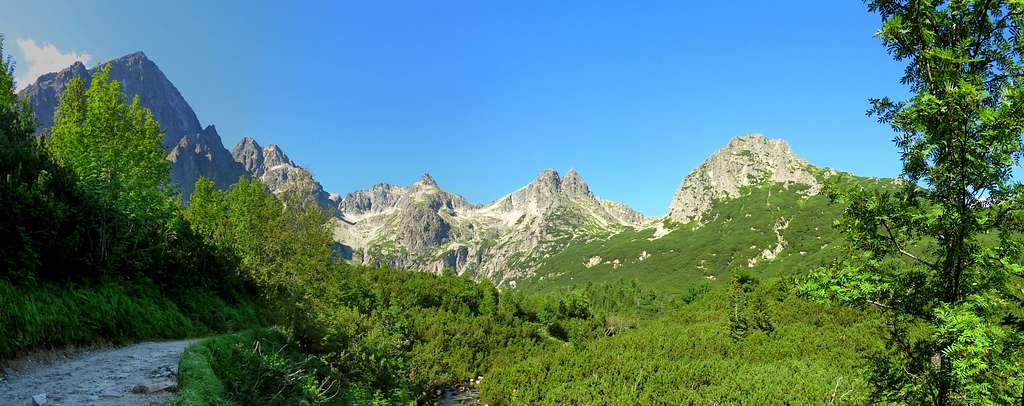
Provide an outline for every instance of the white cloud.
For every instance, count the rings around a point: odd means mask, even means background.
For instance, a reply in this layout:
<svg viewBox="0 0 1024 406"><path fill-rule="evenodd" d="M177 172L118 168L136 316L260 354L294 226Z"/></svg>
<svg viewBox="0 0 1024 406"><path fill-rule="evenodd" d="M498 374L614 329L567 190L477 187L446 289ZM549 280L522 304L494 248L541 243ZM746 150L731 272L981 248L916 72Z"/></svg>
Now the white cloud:
<svg viewBox="0 0 1024 406"><path fill-rule="evenodd" d="M92 59L91 55L87 53L61 53L53 44L45 42L38 45L32 38L17 39L17 45L21 52L25 66L15 66L20 73L16 78L18 91L35 82L38 77L47 73L59 71L71 65L76 61L80 61L87 66Z"/></svg>

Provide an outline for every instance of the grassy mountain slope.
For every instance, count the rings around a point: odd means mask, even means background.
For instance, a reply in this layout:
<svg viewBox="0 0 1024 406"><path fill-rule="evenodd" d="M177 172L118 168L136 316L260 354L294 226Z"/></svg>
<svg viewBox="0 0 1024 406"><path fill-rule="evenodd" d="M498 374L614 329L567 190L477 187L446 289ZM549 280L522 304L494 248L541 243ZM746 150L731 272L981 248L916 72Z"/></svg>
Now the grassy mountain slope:
<svg viewBox="0 0 1024 406"><path fill-rule="evenodd" d="M670 292L681 292L700 283L728 280L727 276L737 269L747 269L760 276L803 273L830 261L840 254L840 237L832 226L833 220L842 213L842 207L830 204L827 196L822 194L806 197L800 194L802 185L763 184L744 188L740 198L719 200L706 215L707 224L674 224L664 220L662 227L671 231L665 234L656 228L625 231L605 239L570 246L546 259L533 278L522 280L518 286L532 290L549 291L559 287L621 279L638 279L642 284ZM866 187L882 187L892 184L892 180L862 178L840 173L828 179L838 187L859 185Z"/></svg>

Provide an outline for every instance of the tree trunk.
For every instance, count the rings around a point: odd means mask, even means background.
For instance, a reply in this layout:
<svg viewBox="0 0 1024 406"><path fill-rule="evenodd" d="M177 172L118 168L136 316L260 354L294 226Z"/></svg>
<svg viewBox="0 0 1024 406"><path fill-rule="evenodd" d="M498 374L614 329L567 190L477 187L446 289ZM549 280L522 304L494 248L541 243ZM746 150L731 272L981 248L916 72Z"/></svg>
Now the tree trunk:
<svg viewBox="0 0 1024 406"><path fill-rule="evenodd" d="M940 375L939 390L937 398L937 406L946 406L950 405L950 388L948 376L949 376L948 372L950 368L949 362L947 358L940 355L941 359L940 364L941 364Z"/></svg>

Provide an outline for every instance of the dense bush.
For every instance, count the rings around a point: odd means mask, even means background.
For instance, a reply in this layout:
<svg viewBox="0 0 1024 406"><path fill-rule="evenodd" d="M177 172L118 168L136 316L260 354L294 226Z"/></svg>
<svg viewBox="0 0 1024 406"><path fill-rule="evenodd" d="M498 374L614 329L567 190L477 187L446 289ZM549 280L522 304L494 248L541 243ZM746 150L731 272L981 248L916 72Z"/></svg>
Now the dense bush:
<svg viewBox="0 0 1024 406"><path fill-rule="evenodd" d="M578 346L557 346L544 351L531 351L526 358L509 358L511 362L490 370L482 382L482 397L492 404L712 404L745 403L759 404L796 403L818 404L832 402L848 404L865 403L868 392L865 369L857 354L880 350L882 341L868 333L878 324L870 315L848 310L836 310L788 296L779 301L769 292L753 293L767 296L763 302L776 328L772 334L757 329L738 341L729 334L731 308L728 289L715 289L702 298L649 319L640 320L637 327L612 336L591 339Z"/></svg>

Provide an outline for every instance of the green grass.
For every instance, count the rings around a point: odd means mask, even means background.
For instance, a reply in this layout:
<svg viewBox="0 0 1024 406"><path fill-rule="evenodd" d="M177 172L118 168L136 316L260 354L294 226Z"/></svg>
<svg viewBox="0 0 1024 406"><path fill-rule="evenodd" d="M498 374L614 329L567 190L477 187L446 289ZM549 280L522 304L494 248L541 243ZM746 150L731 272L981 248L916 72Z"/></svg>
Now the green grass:
<svg viewBox="0 0 1024 406"><path fill-rule="evenodd" d="M27 351L100 343L121 344L144 340L165 339L200 336L258 326L263 322L263 314L252 301L244 299L228 301L212 293L196 290L185 290L170 296L149 282L106 281L83 285L46 283L30 286L16 285L0 279L0 359L11 359Z"/></svg>
<svg viewBox="0 0 1024 406"><path fill-rule="evenodd" d="M271 330L250 330L203 339L187 348L179 361L179 385L178 390L171 404L177 406L220 405L227 406L241 404L230 399L238 397L237 374L254 372L244 370L246 366L237 356L243 348L250 348L258 341L283 345L284 338L281 333Z"/></svg>
<svg viewBox="0 0 1024 406"><path fill-rule="evenodd" d="M213 357L211 347L223 347L240 340L240 335L225 335L204 340L194 344L187 348L180 359L178 368L179 388L171 405L182 406L215 405L217 404L228 405L234 404L224 399L223 400L224 386L211 364Z"/></svg>

